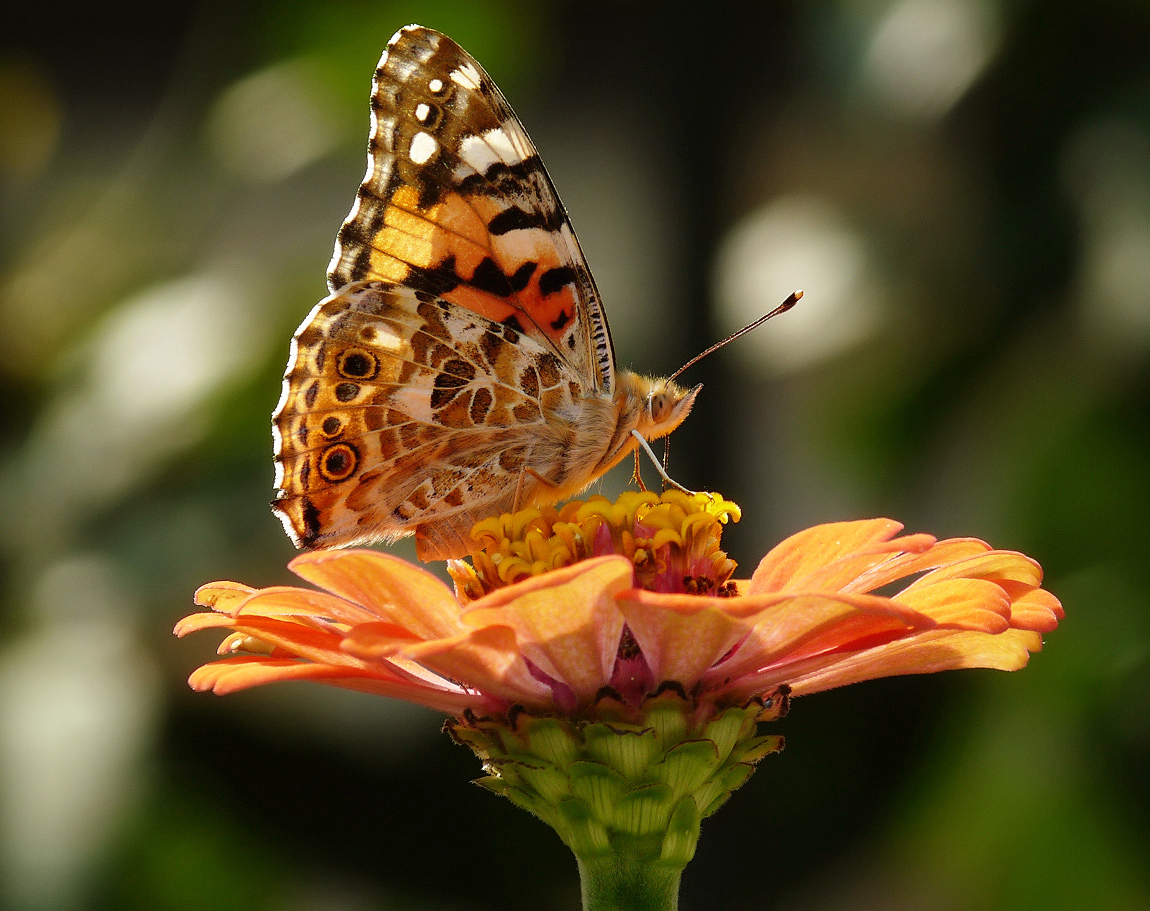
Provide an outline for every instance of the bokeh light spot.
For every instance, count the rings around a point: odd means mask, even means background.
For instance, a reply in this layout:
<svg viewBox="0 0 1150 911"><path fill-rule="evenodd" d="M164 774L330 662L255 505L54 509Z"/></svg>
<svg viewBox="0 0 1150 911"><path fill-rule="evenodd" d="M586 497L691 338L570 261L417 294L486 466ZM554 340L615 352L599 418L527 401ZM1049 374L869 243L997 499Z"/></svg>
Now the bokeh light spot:
<svg viewBox="0 0 1150 911"><path fill-rule="evenodd" d="M929 120L935 119L946 113L974 82L993 57L999 43L998 30L987 4L968 0L901 0L890 7L876 29L864 62L864 77L869 88L883 105L896 114Z"/></svg>
<svg viewBox="0 0 1150 911"><path fill-rule="evenodd" d="M830 202L814 197L784 197L758 209L732 227L721 243L716 262L716 292L723 331L734 331L777 306L795 289L802 288L806 294L795 308L756 332L753 337L730 348L750 366L773 373L784 373L802 369L846 350L871 335L879 325L879 309L863 238L846 224L846 219Z"/></svg>

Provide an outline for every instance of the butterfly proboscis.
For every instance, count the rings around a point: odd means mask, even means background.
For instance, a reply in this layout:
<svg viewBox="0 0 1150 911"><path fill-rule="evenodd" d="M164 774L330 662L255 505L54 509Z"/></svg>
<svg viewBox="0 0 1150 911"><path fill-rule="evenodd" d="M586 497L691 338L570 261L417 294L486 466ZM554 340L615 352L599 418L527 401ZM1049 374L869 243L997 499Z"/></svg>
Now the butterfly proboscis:
<svg viewBox="0 0 1150 911"><path fill-rule="evenodd" d="M668 378L672 381L689 368L708 356L755 329L770 319L788 311L802 298L804 292L797 288L782 304L721 340L713 344L690 359ZM664 488L668 485L690 495L695 493L671 478L668 471L670 436L665 436L664 455L661 465L649 445L635 430L631 432L635 434L639 447L648 455L664 483ZM644 487L639 472L639 457L637 448L635 452L634 478L639 486Z"/></svg>

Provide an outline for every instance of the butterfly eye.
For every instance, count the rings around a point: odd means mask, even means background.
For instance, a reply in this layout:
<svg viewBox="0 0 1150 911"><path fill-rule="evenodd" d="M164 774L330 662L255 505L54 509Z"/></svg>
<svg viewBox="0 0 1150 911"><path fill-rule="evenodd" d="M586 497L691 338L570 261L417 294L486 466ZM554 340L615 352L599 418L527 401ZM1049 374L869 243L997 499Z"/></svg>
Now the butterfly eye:
<svg viewBox="0 0 1150 911"><path fill-rule="evenodd" d="M647 404L648 411L652 419L657 423L664 421L670 416L671 408L671 402L669 396L661 392L650 394Z"/></svg>

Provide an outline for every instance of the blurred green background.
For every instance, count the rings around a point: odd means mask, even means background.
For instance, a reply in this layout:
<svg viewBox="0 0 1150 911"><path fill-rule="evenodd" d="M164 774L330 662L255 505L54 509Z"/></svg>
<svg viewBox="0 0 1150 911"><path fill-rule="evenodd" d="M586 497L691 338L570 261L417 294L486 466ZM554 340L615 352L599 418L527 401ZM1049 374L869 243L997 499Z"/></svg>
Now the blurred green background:
<svg viewBox="0 0 1150 911"><path fill-rule="evenodd" d="M978 536L1038 558L1069 616L1023 673L974 672L874 682L801 700L779 726L789 743L711 820L684 880L683 909L1150 909L1150 7L1141 0L841 0L837 2L354 2L179 0L149 8L23 4L0 27L0 583L0 907L14 911L253 909L577 909L576 865L550 829L467 782L480 773L475 758L442 735L434 712L299 683L222 698L190 693L185 676L214 653L215 636L175 642L169 631L203 581L285 582L292 549L268 508L272 484L269 422L293 329L320 296L333 238L362 177L371 71L391 33L412 20L446 31L483 61L526 123L565 200L607 303L621 364L665 373L709 342L805 288L800 307L693 369L707 389L673 444L672 472L687 485L720 490L746 510L725 540L746 571L781 536L820 521L889 514L916 531Z"/></svg>

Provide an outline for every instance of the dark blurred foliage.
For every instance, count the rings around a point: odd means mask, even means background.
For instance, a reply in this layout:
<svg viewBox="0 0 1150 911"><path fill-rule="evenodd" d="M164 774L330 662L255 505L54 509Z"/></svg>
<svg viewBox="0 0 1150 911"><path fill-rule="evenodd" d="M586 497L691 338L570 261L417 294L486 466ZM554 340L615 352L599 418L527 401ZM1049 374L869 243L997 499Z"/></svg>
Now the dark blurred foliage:
<svg viewBox="0 0 1150 911"><path fill-rule="evenodd" d="M412 20L446 31L483 61L525 120L568 206L608 305L621 362L660 373L802 286L801 307L694 369L704 398L671 447L676 477L731 496L747 513L726 540L745 570L781 536L819 521L885 514L937 535L974 535L1037 557L1069 617L1025 671L885 680L801 700L780 726L789 743L709 822L684 882L683 908L1134 909L1150 907L1150 318L1150 8L1138 0L929 0L678 4L531 2L527 0L213 3L19 7L0 28L0 489L6 520L0 533L0 903L24 909L578 908L575 862L544 825L466 782L480 773L475 758L440 734L433 712L296 684L221 699L189 693L183 680L216 643L168 636L203 581L285 582L292 549L267 508L272 479L269 422L292 329L320 296L332 240L362 174L370 74L389 35Z"/></svg>

